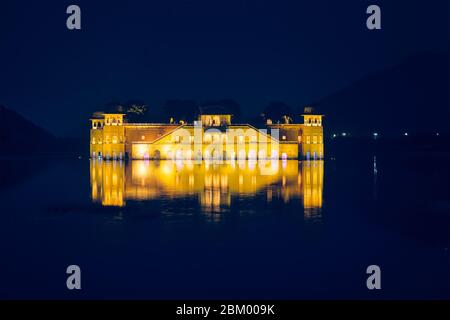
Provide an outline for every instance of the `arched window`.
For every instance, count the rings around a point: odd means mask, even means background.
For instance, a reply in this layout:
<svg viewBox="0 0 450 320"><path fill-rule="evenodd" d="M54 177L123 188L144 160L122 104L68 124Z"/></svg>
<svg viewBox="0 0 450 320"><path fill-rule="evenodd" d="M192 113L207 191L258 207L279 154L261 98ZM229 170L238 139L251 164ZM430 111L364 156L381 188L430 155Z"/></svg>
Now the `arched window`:
<svg viewBox="0 0 450 320"><path fill-rule="evenodd" d="M245 150L239 150L238 155L238 160L245 160L246 158L246 154Z"/></svg>

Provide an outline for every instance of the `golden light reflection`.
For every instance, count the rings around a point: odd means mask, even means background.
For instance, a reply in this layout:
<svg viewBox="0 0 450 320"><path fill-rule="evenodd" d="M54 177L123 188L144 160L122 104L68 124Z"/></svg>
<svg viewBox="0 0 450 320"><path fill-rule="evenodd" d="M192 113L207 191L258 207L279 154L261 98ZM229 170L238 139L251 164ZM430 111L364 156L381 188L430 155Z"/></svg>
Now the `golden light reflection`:
<svg viewBox="0 0 450 320"><path fill-rule="evenodd" d="M104 206L125 206L125 201L124 191L125 189L125 167L123 161L113 161L91 160L90 164L91 180L91 193L93 201L101 203Z"/></svg>
<svg viewBox="0 0 450 320"><path fill-rule="evenodd" d="M136 160L127 162L113 161L91 160L90 166L91 174L91 189L93 201L100 203L104 206L125 206L126 201L139 201L165 199L167 200L185 197L197 197L203 212L220 212L230 207L234 201L240 201L260 196L267 204L280 199L283 203L298 201L304 209L306 219L321 216L324 168L324 161L307 161L299 162L295 160L281 161L276 160L263 164L253 160L234 162L223 164L217 164L212 161L204 161L200 164L194 164L190 161L157 161Z"/></svg>

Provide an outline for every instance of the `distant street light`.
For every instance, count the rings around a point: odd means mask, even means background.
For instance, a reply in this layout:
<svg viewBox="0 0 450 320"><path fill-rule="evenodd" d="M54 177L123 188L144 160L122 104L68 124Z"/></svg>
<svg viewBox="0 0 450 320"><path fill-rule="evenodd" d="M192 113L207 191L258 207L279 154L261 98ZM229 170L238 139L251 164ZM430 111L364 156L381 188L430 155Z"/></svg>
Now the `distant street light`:
<svg viewBox="0 0 450 320"><path fill-rule="evenodd" d="M344 136L348 135L344 132L343 131L342 136L346 137Z"/></svg>
<svg viewBox="0 0 450 320"><path fill-rule="evenodd" d="M404 136L408 136L408 133L406 132L405 131Z"/></svg>

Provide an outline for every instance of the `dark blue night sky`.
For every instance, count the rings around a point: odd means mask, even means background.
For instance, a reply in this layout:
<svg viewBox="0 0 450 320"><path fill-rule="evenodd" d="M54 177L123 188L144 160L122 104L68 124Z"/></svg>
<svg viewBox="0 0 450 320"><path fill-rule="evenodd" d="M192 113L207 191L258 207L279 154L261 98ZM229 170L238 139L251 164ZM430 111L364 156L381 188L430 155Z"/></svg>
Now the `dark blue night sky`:
<svg viewBox="0 0 450 320"><path fill-rule="evenodd" d="M185 1L3 1L0 7L0 103L18 112L57 135L78 136L86 125L86 120L91 113L109 101L123 101L129 99L142 99L152 108L159 106L167 99L179 98L200 101L209 99L232 98L240 103L245 114L257 113L271 100L282 100L293 106L305 105L334 93L372 72L397 64L410 56L424 51L450 52L449 1L375 1L382 8L382 30L370 31L366 28L366 9L373 1L229 1ZM82 31L69 31L66 27L66 7L72 3L80 6L82 11Z"/></svg>
<svg viewBox="0 0 450 320"><path fill-rule="evenodd" d="M158 306L173 317L176 311L160 299L189 299L185 303L198 306L214 303L194 303L193 299L243 299L236 306L274 303L270 299L403 299L450 299L450 0L205 0L57 0L0 0L0 253L0 299L157 299L156 308L147 308L146 314L156 313ZM90 122L93 112L116 108L120 104L128 122L193 121L197 112L227 112L234 115L231 122L280 129L280 162L272 158L278 146L274 135L256 146L244 126L204 123L203 129L230 133L231 140L201 139L204 162L191 161L185 158L198 158L197 137L193 154L186 150L185 130L162 125L108 126L103 129ZM276 125L287 114L298 124L306 105L323 115L323 122L300 126ZM81 9L81 30L68 30L66 8L76 3ZM366 28L368 5L381 7L381 31ZM68 286L68 265L81 267L81 291ZM369 273L374 265L381 270L381 290L372 290ZM132 101L144 101L147 113L129 107ZM271 161L260 161L269 150ZM245 129L243 140L233 140ZM275 317L288 315L284 308ZM223 155L234 159L222 162Z"/></svg>

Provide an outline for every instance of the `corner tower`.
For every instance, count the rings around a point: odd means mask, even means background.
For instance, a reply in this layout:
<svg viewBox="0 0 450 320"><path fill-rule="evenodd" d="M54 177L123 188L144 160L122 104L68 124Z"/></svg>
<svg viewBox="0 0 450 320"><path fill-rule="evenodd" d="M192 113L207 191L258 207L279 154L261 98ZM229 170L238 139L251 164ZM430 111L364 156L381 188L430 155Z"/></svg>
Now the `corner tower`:
<svg viewBox="0 0 450 320"><path fill-rule="evenodd" d="M323 115L314 112L313 108L309 107L305 107L304 112L302 116L304 120L301 130L301 138L299 142L301 143L301 155L303 159L312 159L312 160L324 158L323 129L322 119Z"/></svg>
<svg viewBox="0 0 450 320"><path fill-rule="evenodd" d="M91 157L97 157L107 159L121 159L125 157L125 136L123 122L124 114L114 113L109 113L95 116L91 121L92 125L90 133L90 153Z"/></svg>

